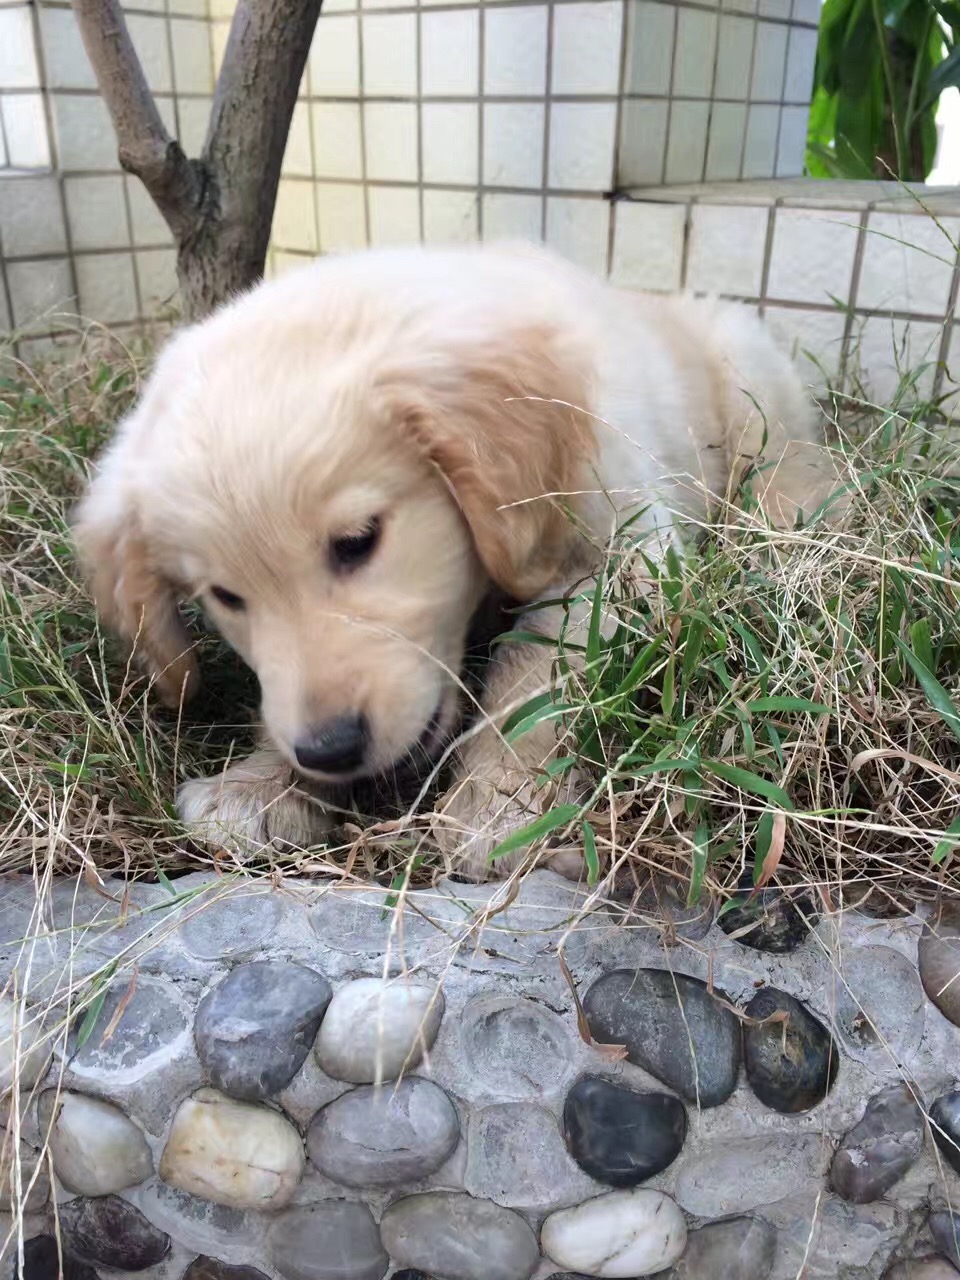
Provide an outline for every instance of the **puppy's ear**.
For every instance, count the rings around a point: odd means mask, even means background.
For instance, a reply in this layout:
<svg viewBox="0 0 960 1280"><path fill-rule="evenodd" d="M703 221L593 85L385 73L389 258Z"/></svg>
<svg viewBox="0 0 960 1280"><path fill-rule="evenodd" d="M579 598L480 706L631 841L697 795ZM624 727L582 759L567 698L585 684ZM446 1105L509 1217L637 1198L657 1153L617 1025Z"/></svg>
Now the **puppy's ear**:
<svg viewBox="0 0 960 1280"><path fill-rule="evenodd" d="M134 655L148 672L164 705L176 707L191 697L199 686L199 671L192 644L179 613L175 585L164 576L153 561L140 524L136 499L129 485L124 483L122 453L130 444L122 437L110 452L74 514L73 531L79 559L98 610L104 622L132 646Z"/></svg>
<svg viewBox="0 0 960 1280"><path fill-rule="evenodd" d="M441 472L470 529L479 557L494 583L517 600L530 599L561 576L581 538L570 514L581 504L576 492L591 485L590 459L597 448L589 409L592 396L586 359L573 340L546 324L536 327L505 329L502 335L471 340L452 336L433 352L422 352L414 367L395 367L386 380L391 392L391 411L406 434Z"/></svg>

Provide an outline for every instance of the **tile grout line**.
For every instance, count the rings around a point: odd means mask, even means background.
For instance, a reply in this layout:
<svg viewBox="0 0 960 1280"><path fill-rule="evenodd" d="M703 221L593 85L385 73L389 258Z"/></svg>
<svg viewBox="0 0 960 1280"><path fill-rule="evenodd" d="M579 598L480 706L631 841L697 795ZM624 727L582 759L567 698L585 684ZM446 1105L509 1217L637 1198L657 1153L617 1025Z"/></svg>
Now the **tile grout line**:
<svg viewBox="0 0 960 1280"><path fill-rule="evenodd" d="M618 89L614 128L612 167L612 190L618 190L620 183L622 162L621 157L622 135L624 124L623 106L626 83L626 71L632 24L630 20L630 8L631 0L621 0L621 30L618 75ZM606 277L611 279L613 272L617 225L617 201L611 201L610 206L607 233L606 266Z"/></svg>
<svg viewBox="0 0 960 1280"><path fill-rule="evenodd" d="M477 114L477 160L476 179L477 237L480 242L484 241L483 161L485 129L486 77L486 21L487 9L486 0L479 0L478 11L478 85L476 106Z"/></svg>
<svg viewBox="0 0 960 1280"><path fill-rule="evenodd" d="M541 241L546 245L548 237L548 218L549 164L551 139L553 75L554 8L555 0L546 0L547 10L546 60L541 181L541 218L540 233Z"/></svg>
<svg viewBox="0 0 960 1280"><path fill-rule="evenodd" d="M359 120L359 133L361 160L361 176L360 183L363 195L365 239L366 246L370 247L372 242L371 237L370 184L368 178L366 136L364 53L364 14L358 7L357 14L358 48L358 93L356 101Z"/></svg>
<svg viewBox="0 0 960 1280"><path fill-rule="evenodd" d="M415 70L417 91L416 96L417 160L416 184L417 188L419 240L421 244L425 242L425 213L423 155L423 66L422 43L422 10L418 4L415 16Z"/></svg>
<svg viewBox="0 0 960 1280"><path fill-rule="evenodd" d="M679 29L678 7L674 5L669 80L668 78L666 119L664 125L664 139L663 154L661 164L661 185L667 185L667 170L672 124L674 97L674 85L677 49Z"/></svg>

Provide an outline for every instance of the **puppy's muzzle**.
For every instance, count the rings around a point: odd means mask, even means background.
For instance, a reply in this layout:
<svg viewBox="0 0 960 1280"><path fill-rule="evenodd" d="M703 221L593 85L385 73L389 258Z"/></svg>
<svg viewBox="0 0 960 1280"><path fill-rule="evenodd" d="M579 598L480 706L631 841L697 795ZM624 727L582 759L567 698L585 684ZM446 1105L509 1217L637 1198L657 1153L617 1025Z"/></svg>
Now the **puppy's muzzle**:
<svg viewBox="0 0 960 1280"><path fill-rule="evenodd" d="M294 753L298 765L306 771L334 776L353 774L363 766L368 746L369 731L366 719L361 713L345 713L314 726L294 744Z"/></svg>

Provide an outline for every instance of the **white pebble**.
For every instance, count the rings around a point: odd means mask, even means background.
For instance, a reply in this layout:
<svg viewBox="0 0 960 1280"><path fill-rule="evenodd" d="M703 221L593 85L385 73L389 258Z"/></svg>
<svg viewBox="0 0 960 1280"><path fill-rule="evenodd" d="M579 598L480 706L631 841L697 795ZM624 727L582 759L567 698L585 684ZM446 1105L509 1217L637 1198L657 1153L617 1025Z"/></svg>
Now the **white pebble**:
<svg viewBox="0 0 960 1280"><path fill-rule="evenodd" d="M21 1090L32 1088L45 1070L50 1057L49 1048L43 1041L38 1014L35 1010L4 996L0 996L0 1096L15 1084Z"/></svg>
<svg viewBox="0 0 960 1280"><path fill-rule="evenodd" d="M444 1000L439 988L399 978L389 980L366 978L354 980L335 992L321 1024L315 1047L317 1061L326 1074L336 1079L357 1083L389 1081L414 1068L435 1041L444 1011Z"/></svg>
<svg viewBox="0 0 960 1280"><path fill-rule="evenodd" d="M213 1203L241 1209L268 1210L281 1208L290 1201L304 1171L303 1141L289 1120L266 1106L235 1101L214 1090L205 1087L179 1105L160 1163L159 1174L166 1183Z"/></svg>
<svg viewBox="0 0 960 1280"><path fill-rule="evenodd" d="M73 1092L63 1092L57 1097L56 1091L50 1090L42 1095L40 1103L41 1132L46 1133L53 1120L49 1143L56 1173L69 1190L88 1196L103 1196L138 1184L153 1174L153 1157L143 1133L117 1106L100 1099Z"/></svg>
<svg viewBox="0 0 960 1280"><path fill-rule="evenodd" d="M652 1275L665 1270L680 1258L686 1245L687 1231L681 1210L670 1197L658 1191L638 1188L613 1192L551 1214L544 1222L541 1233L542 1251L558 1266L581 1274L613 1280Z"/></svg>

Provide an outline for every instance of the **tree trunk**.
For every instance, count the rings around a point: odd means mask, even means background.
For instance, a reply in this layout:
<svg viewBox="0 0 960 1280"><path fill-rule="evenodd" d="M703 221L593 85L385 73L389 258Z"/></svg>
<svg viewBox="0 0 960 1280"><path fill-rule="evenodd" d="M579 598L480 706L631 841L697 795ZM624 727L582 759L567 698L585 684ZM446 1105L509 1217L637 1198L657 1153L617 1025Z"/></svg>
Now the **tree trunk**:
<svg viewBox="0 0 960 1280"><path fill-rule="evenodd" d="M199 160L189 160L166 132L131 41L118 0L72 0L89 57L118 135L120 166L141 178L171 229L177 250L177 265L183 313L187 320L196 319L257 281L263 273L284 150L299 86L323 0L239 0L219 74L207 137Z"/></svg>

